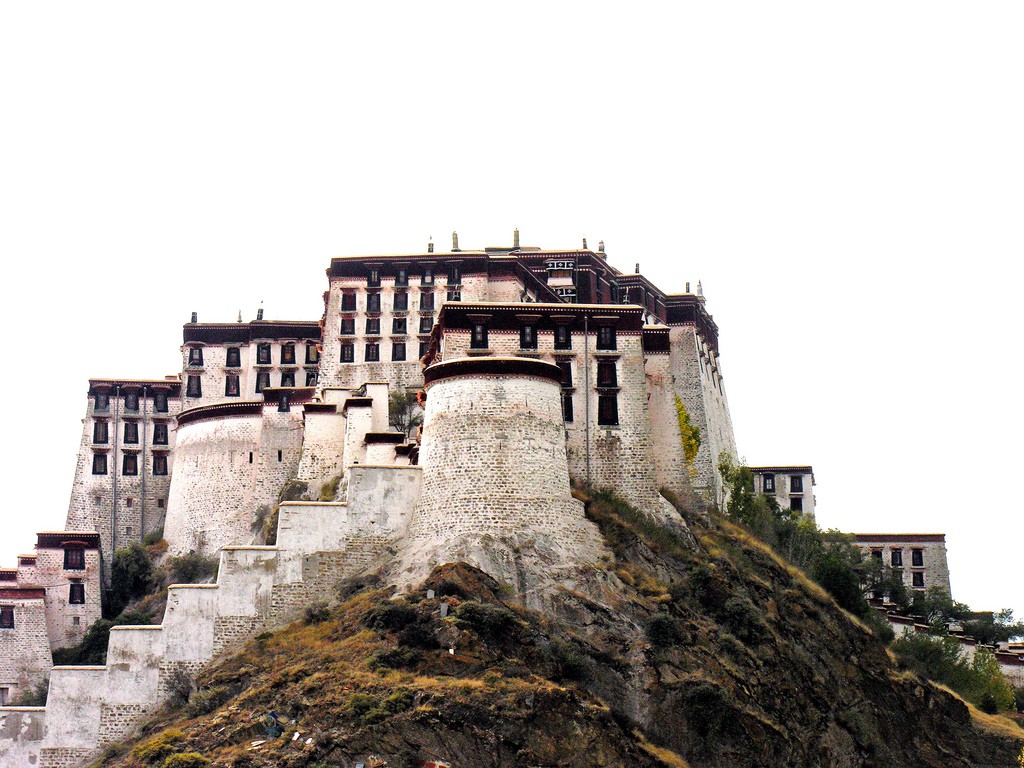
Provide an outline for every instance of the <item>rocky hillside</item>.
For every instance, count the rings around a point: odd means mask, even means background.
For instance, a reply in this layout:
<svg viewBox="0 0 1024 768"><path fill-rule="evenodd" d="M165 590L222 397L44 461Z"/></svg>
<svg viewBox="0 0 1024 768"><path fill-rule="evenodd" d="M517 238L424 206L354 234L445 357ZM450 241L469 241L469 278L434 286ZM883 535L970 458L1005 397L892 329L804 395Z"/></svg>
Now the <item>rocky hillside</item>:
<svg viewBox="0 0 1024 768"><path fill-rule="evenodd" d="M879 641L813 584L739 529L719 519L690 518L692 537L658 527L621 505L598 500L588 507L613 553L577 590L561 590L542 615L517 607L501 585L469 566L455 563L436 570L418 592L397 600L370 579L341 585L338 606L309 611L307 621L258 638L223 659L196 682L181 680L179 704L154 716L135 743L113 747L98 765L129 766L174 764L244 766L412 766L434 762L476 768L519 766L936 766L1013 766L1024 742L1024 731L1005 720L981 715L950 694L896 669ZM264 719L273 710L280 717L284 734L268 739Z"/></svg>

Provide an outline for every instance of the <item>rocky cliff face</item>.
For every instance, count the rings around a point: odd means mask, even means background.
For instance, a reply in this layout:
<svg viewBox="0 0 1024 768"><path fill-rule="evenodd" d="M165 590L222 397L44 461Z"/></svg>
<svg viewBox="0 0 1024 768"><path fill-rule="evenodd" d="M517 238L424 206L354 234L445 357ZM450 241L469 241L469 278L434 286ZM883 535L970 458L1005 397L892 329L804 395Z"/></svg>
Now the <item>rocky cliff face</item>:
<svg viewBox="0 0 1024 768"><path fill-rule="evenodd" d="M839 766L1012 766L1024 740L1024 731L1006 721L983 721L956 697L895 669L882 644L823 593L757 542L721 520L688 520L697 542L614 507L591 506L589 511L613 553L579 581L580 590L559 589L543 614L520 608L507 588L480 571L462 564L441 565L415 594L395 600L369 580L344 586L339 608L253 642L206 673L185 704L156 716L141 736L132 759L127 745L110 751L102 765L161 764L165 754L197 752L224 766L407 766L443 762L456 766ZM273 709L281 716L285 733L267 741L261 719ZM144 749L156 743L167 745L151 761Z"/></svg>

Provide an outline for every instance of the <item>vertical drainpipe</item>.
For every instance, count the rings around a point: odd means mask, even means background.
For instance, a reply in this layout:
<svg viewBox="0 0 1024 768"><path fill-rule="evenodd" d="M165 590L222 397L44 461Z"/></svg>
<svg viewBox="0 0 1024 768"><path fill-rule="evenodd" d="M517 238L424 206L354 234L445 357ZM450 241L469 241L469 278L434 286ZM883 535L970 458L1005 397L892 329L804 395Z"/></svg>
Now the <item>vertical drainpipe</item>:
<svg viewBox="0 0 1024 768"><path fill-rule="evenodd" d="M114 552L116 551L116 523L117 513L116 509L118 482L117 484L119 434L120 384L116 384L115 389L114 414L114 431L111 469L113 477L112 484L111 527L111 567Z"/></svg>
<svg viewBox="0 0 1024 768"><path fill-rule="evenodd" d="M586 471L587 485L591 486L590 411L590 370L588 316L584 315L584 341L585 363L585 379L584 384L585 406L585 421Z"/></svg>
<svg viewBox="0 0 1024 768"><path fill-rule="evenodd" d="M147 424L146 420L147 410L147 387L143 385L142 394L142 432L141 471L142 475L140 507L140 518L138 535L140 542L144 534L145 507L146 495L146 459L147 437Z"/></svg>

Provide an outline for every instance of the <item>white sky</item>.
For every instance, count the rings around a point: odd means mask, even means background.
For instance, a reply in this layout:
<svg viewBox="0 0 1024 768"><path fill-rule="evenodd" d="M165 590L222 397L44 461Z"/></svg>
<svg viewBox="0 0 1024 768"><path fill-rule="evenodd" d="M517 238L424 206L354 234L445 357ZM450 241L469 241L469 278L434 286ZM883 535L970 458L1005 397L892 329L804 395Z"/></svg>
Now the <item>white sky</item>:
<svg viewBox="0 0 1024 768"><path fill-rule="evenodd" d="M1024 182L1024 7L1017 3L819 2L623 4L517 3L502 11L482 3L5 3L0 6L0 246L7 339L3 356L0 564L32 548L34 531L63 527L89 376L160 376L178 371L181 325L194 309L204 321L251 319L263 299L270 319L316 319L331 256L421 250L431 234L443 250L457 228L463 249L509 243L517 225L524 244L556 248L605 239L612 263L628 272L634 264L667 292L700 278L721 334L724 375L741 454L753 463L813 463L820 524L850 530L946 531L954 597L978 608L1012 607L1024 617L1019 437L1024 421L1019 393Z"/></svg>

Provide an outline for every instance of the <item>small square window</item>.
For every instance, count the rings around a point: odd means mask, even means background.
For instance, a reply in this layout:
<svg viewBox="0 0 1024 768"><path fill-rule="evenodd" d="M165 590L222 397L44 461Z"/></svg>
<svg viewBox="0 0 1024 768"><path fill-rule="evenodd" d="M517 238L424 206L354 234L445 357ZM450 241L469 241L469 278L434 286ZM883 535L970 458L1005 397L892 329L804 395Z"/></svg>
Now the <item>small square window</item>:
<svg viewBox="0 0 1024 768"><path fill-rule="evenodd" d="M167 475L168 462L167 461L167 456L160 454L154 454L152 465L152 472L154 476L163 476ZM158 507L162 507L163 499L158 499Z"/></svg>
<svg viewBox="0 0 1024 768"><path fill-rule="evenodd" d="M240 356L240 348L236 347L228 347L226 354L226 367L241 367Z"/></svg>
<svg viewBox="0 0 1024 768"><path fill-rule="evenodd" d="M537 349L537 339L536 326L527 324L520 327L520 349Z"/></svg>
<svg viewBox="0 0 1024 768"><path fill-rule="evenodd" d="M795 512L803 512L803 498L799 496L795 496L790 498L790 509Z"/></svg>
<svg viewBox="0 0 1024 768"><path fill-rule="evenodd" d="M82 583L71 583L69 586L69 604L85 604L85 585Z"/></svg>
<svg viewBox="0 0 1024 768"><path fill-rule="evenodd" d="M573 386L572 369L572 364L568 361L560 361L555 364L561 369L563 375L562 382L562 388L570 388Z"/></svg>
<svg viewBox="0 0 1024 768"><path fill-rule="evenodd" d="M572 348L571 335L569 327L566 325L557 325L555 331L554 348L557 350L568 350Z"/></svg>
<svg viewBox="0 0 1024 768"><path fill-rule="evenodd" d="M380 335L380 320L379 316L374 318L367 318L365 328L366 335Z"/></svg>
<svg viewBox="0 0 1024 768"><path fill-rule="evenodd" d="M396 268L395 285L398 286L408 286L408 270L402 267Z"/></svg>
<svg viewBox="0 0 1024 768"><path fill-rule="evenodd" d="M153 443L156 445L168 445L168 424L165 422L154 422Z"/></svg>
<svg viewBox="0 0 1024 768"><path fill-rule="evenodd" d="M774 493L775 489L775 479L773 474L764 474L763 477L763 482L762 489L764 493Z"/></svg>
<svg viewBox="0 0 1024 768"><path fill-rule="evenodd" d="M203 365L203 349L199 347L189 347L188 362L188 366L199 366Z"/></svg>
<svg viewBox="0 0 1024 768"><path fill-rule="evenodd" d="M367 285L371 287L380 287L380 270L377 268L371 268L368 273L367 281Z"/></svg>
<svg viewBox="0 0 1024 768"><path fill-rule="evenodd" d="M408 292L399 292L394 295L394 312L404 312L408 310Z"/></svg>
<svg viewBox="0 0 1024 768"><path fill-rule="evenodd" d="M619 422L618 418L617 399L617 394L612 394L608 395L599 395L598 400L598 425L617 425Z"/></svg>
<svg viewBox="0 0 1024 768"><path fill-rule="evenodd" d="M395 335L405 335L407 332L407 320L403 317L401 318L393 318L393 324L392 333Z"/></svg>
<svg viewBox="0 0 1024 768"><path fill-rule="evenodd" d="M136 476L138 473L138 457L135 452L123 454L122 471L122 475L127 476Z"/></svg>
<svg viewBox="0 0 1024 768"><path fill-rule="evenodd" d="M164 391L158 391L154 393L154 407L156 412L163 413L167 413L169 409L168 406L168 394Z"/></svg>
<svg viewBox="0 0 1024 768"><path fill-rule="evenodd" d="M486 325L482 323L474 323L472 327L471 340L471 348L476 349L484 349L488 348L488 329Z"/></svg>
<svg viewBox="0 0 1024 768"><path fill-rule="evenodd" d="M293 343L282 344L281 351L281 365L289 364L287 365L295 364L295 344Z"/></svg>
<svg viewBox="0 0 1024 768"><path fill-rule="evenodd" d="M924 572L912 572L912 584L914 588L925 588L925 576Z"/></svg>
<svg viewBox="0 0 1024 768"><path fill-rule="evenodd" d="M109 393L105 391L95 393L94 398L94 410L101 411L105 411L109 410Z"/></svg>
<svg viewBox="0 0 1024 768"><path fill-rule="evenodd" d="M447 290L447 301L452 302L457 302L461 301L461 291L457 289Z"/></svg>
<svg viewBox="0 0 1024 768"><path fill-rule="evenodd" d="M456 285L460 283L461 279L461 271L459 265L452 265L448 267L447 276L447 281L448 285Z"/></svg>
<svg viewBox="0 0 1024 768"><path fill-rule="evenodd" d="M355 335L355 318L342 318L341 321L340 335Z"/></svg>
<svg viewBox="0 0 1024 768"><path fill-rule="evenodd" d="M419 332L422 334L428 334L431 332L433 325L433 316L425 316L420 318L419 327Z"/></svg>
<svg viewBox="0 0 1024 768"><path fill-rule="evenodd" d="M790 476L790 493L801 493L803 490L803 477L798 475Z"/></svg>
<svg viewBox="0 0 1024 768"><path fill-rule="evenodd" d="M306 349L305 364L314 364L319 362L320 354L318 345L314 343L306 343Z"/></svg>
<svg viewBox="0 0 1024 768"><path fill-rule="evenodd" d="M14 610L13 606L0 606L0 629L15 629Z"/></svg>
<svg viewBox="0 0 1024 768"><path fill-rule="evenodd" d="M202 396L201 379L199 375L189 375L187 381L186 396L192 398L197 398Z"/></svg>
<svg viewBox="0 0 1024 768"><path fill-rule="evenodd" d="M421 281L421 284L426 285L433 285L434 281L434 271L432 266L424 266L423 269Z"/></svg>
<svg viewBox="0 0 1024 768"><path fill-rule="evenodd" d="M266 388L270 387L270 371L261 370L257 374L255 385L255 389L256 393L261 393Z"/></svg>
<svg viewBox="0 0 1024 768"><path fill-rule="evenodd" d="M286 371L281 373L281 387L295 387L295 371Z"/></svg>
<svg viewBox="0 0 1024 768"><path fill-rule="evenodd" d="M341 311L352 312L356 311L356 294L352 292L347 292L341 294Z"/></svg>
<svg viewBox="0 0 1024 768"><path fill-rule="evenodd" d="M617 386L617 367L615 362L603 361L597 363L597 387L612 388Z"/></svg>
<svg viewBox="0 0 1024 768"><path fill-rule="evenodd" d="M340 350L340 362L346 363L350 363L354 361L354 345L351 343L346 343L341 345Z"/></svg>
<svg viewBox="0 0 1024 768"><path fill-rule="evenodd" d="M406 344L403 342L395 342L392 346L392 361L406 361Z"/></svg>
<svg viewBox="0 0 1024 768"><path fill-rule="evenodd" d="M429 342L425 341L419 341L419 360L426 356L429 350Z"/></svg>
<svg viewBox="0 0 1024 768"><path fill-rule="evenodd" d="M912 567L923 567L923 550L919 549L911 549L912 561Z"/></svg>
<svg viewBox="0 0 1024 768"><path fill-rule="evenodd" d="M563 420L566 422L573 422L573 393L570 391L563 391L562 396Z"/></svg>
<svg viewBox="0 0 1024 768"><path fill-rule="evenodd" d="M164 509L165 507L165 499L161 498L157 498L157 508L160 509Z"/></svg>
<svg viewBox="0 0 1024 768"><path fill-rule="evenodd" d="M108 428L108 422L104 420L98 420L94 422L93 429L93 442L99 444L105 444L109 441Z"/></svg>
<svg viewBox="0 0 1024 768"><path fill-rule="evenodd" d="M85 550L79 547L71 547L64 550L64 570L85 570Z"/></svg>
<svg viewBox="0 0 1024 768"><path fill-rule="evenodd" d="M240 396L240 378L238 375L228 374L225 379L225 396L230 397L235 397Z"/></svg>
<svg viewBox="0 0 1024 768"><path fill-rule="evenodd" d="M381 310L381 296L379 292L367 293L367 313L379 313Z"/></svg>
<svg viewBox="0 0 1024 768"><path fill-rule="evenodd" d="M133 392L125 394L125 410L130 411L139 411L139 396L137 392Z"/></svg>
<svg viewBox="0 0 1024 768"><path fill-rule="evenodd" d="M314 370L307 370L305 377L305 387L312 387L317 385L317 372Z"/></svg>
<svg viewBox="0 0 1024 768"><path fill-rule="evenodd" d="M76 626L74 627L80 626L80 618L79 616L76 616L72 617L72 626Z"/></svg>
<svg viewBox="0 0 1024 768"><path fill-rule="evenodd" d="M598 350L614 350L617 348L616 343L616 330L614 326L600 326L598 330L596 346Z"/></svg>
<svg viewBox="0 0 1024 768"><path fill-rule="evenodd" d="M97 475L107 475L107 458L106 454L100 453L93 453L92 474Z"/></svg>
<svg viewBox="0 0 1024 768"><path fill-rule="evenodd" d="M893 549L890 554L891 556L891 567L903 567L902 549Z"/></svg>
<svg viewBox="0 0 1024 768"><path fill-rule="evenodd" d="M368 362L375 362L379 361L379 344L375 343L366 343L365 349L364 360Z"/></svg>
<svg viewBox="0 0 1024 768"><path fill-rule="evenodd" d="M137 444L139 441L139 424L135 421L124 421L124 444Z"/></svg>
<svg viewBox="0 0 1024 768"><path fill-rule="evenodd" d="M271 345L268 343L261 343L257 345L257 364L262 364L267 365L271 364Z"/></svg>
<svg viewBox="0 0 1024 768"><path fill-rule="evenodd" d="M420 311L433 311L435 307L434 292L424 292L420 294Z"/></svg>

